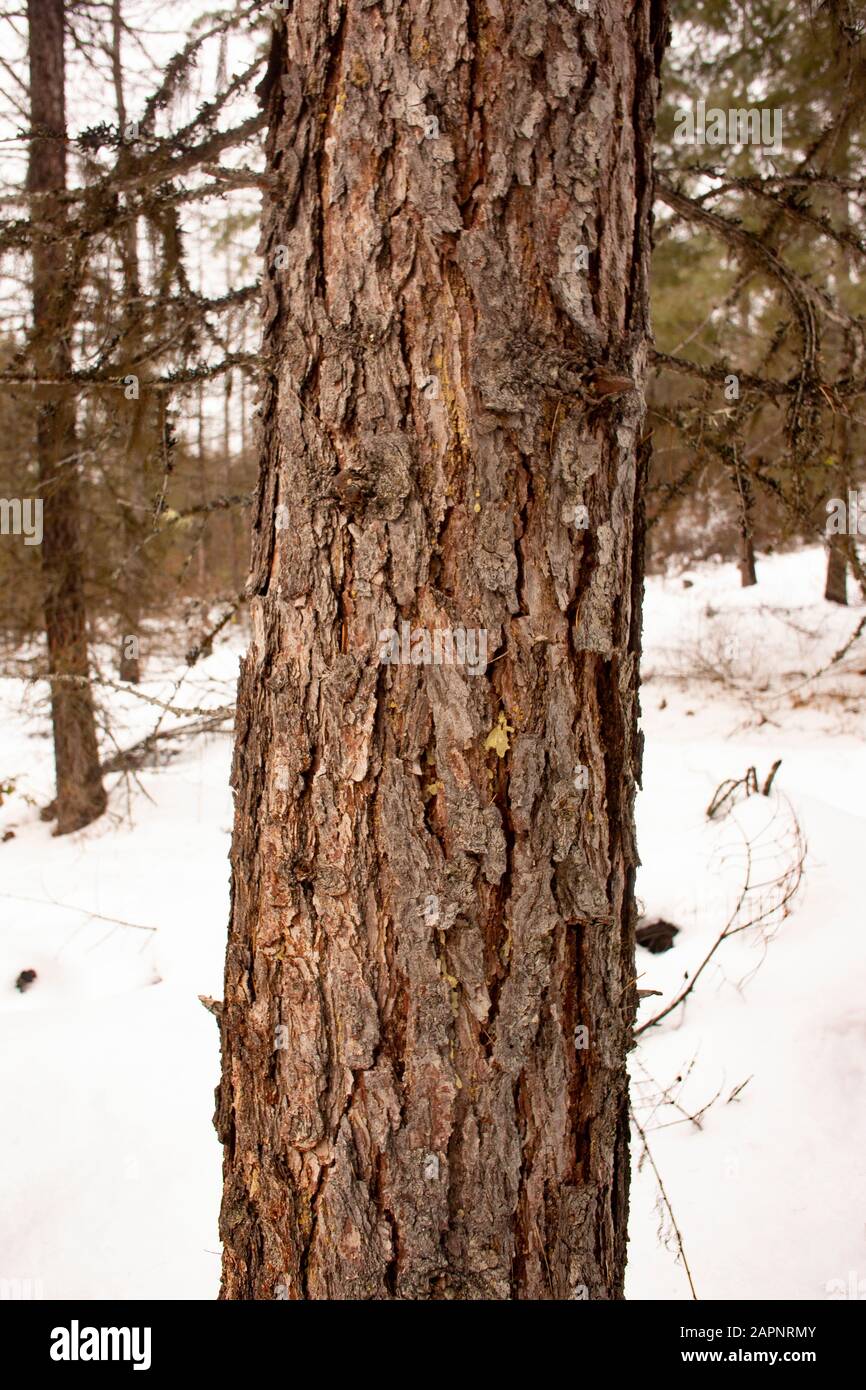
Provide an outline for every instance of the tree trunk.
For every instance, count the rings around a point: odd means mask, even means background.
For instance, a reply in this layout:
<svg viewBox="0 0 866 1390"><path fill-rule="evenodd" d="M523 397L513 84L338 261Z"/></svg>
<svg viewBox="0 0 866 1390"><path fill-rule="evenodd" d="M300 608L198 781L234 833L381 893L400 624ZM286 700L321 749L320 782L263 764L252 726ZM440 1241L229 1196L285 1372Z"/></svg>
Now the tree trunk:
<svg viewBox="0 0 866 1390"><path fill-rule="evenodd" d="M732 471L740 509L740 551L739 566L742 587L754 586L757 582L752 520L754 501L750 478L744 467L739 463L736 442L733 446L734 465Z"/></svg>
<svg viewBox="0 0 866 1390"><path fill-rule="evenodd" d="M204 384L200 380L197 385L196 420L196 463L199 497L205 499L210 495L211 489L208 465L204 405ZM204 524L197 547L198 559L198 595L203 599L211 597L213 592L212 567L210 561L210 548L208 544L209 526Z"/></svg>
<svg viewBox="0 0 866 1390"><path fill-rule="evenodd" d="M741 549L739 565L742 587L747 587L755 585L757 581L754 545L751 534L745 533L741 535Z"/></svg>
<svg viewBox="0 0 866 1390"><path fill-rule="evenodd" d="M41 550L49 671L62 679L52 681L51 696L57 795L53 807L59 835L84 827L105 810L106 798L102 784L89 673L85 600L81 555L75 401L72 391L37 387L37 453L44 518ZM28 0L30 82L32 130L28 185L30 193L54 194L66 188L66 140L64 74L64 0ZM39 221L46 238L34 242L32 267L34 323L31 360L38 378L66 378L70 372L75 285L72 246L59 235L65 220L61 202L49 196L39 204Z"/></svg>
<svg viewBox="0 0 866 1390"><path fill-rule="evenodd" d="M146 453L139 447L145 403L137 399L131 408L124 459L124 491L134 504L120 506L124 557L122 578L117 597L117 605L122 627L118 666L119 679L135 685L140 682L141 671L139 655L143 596L146 590L146 567L143 556L146 534L144 516ZM142 344L142 336L138 327L141 295L137 218L129 217L121 227L117 239L121 265L123 294L120 328L120 342L128 361L135 362ZM122 54L123 21L120 0L111 0L112 37L111 46L112 74L118 122L124 143L118 152L117 167L122 177L130 170L130 154L126 144L128 133ZM132 373L123 372L124 381Z"/></svg>
<svg viewBox="0 0 866 1390"><path fill-rule="evenodd" d="M250 586L253 636L240 681L234 773L233 899L222 1015L223 1073L216 1118L225 1153L223 1298L499 1299L622 1298L629 1172L626 1059L634 1017L634 795L641 754L636 724L642 557L643 399L650 243L652 130L665 17L656 0L610 0L601 18L531 0L518 6L377 6L298 0L275 37L269 74L269 164L283 182L265 207L265 350L269 355ZM462 661L436 663L431 633L449 628Z"/></svg>
<svg viewBox="0 0 866 1390"><path fill-rule="evenodd" d="M842 605L847 605L847 563L844 545L840 545L831 540L827 547L827 565L825 589L824 596L826 600Z"/></svg>
<svg viewBox="0 0 866 1390"><path fill-rule="evenodd" d="M855 546L850 527L847 534L829 536L827 544L827 566L824 599L847 607L847 574L849 558L855 562L852 567L857 574L857 559ZM845 411L833 420L838 446L838 460L835 472L836 495L847 503L851 489L851 481L856 472L850 417ZM862 367L862 352L854 332L846 331L843 370L850 376Z"/></svg>

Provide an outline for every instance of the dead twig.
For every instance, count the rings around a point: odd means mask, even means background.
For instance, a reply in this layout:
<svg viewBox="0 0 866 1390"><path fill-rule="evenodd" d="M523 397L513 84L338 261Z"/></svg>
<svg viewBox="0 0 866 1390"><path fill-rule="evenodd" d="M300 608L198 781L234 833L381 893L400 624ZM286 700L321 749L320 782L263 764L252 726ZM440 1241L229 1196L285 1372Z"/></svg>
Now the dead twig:
<svg viewBox="0 0 866 1390"><path fill-rule="evenodd" d="M157 931L156 927L129 922L118 918L109 916L87 909L49 899L42 899L7 893L0 893L0 898L44 906L55 906L70 911L80 913L88 919L100 920L121 927L153 933Z"/></svg>
<svg viewBox="0 0 866 1390"><path fill-rule="evenodd" d="M793 852L792 861L781 874L766 882L755 882L752 843L744 834L746 865L743 884L734 907L724 927L683 989L665 1008L634 1030L635 1038L656 1025L684 1003L695 987L699 979L724 942L733 936L754 927L768 926L776 916L783 920L789 913L791 903L799 890L802 880L807 850L806 842L793 808L787 803L792 822ZM747 904L757 894L762 894L755 909L747 911ZM767 893L772 893L772 897L767 901Z"/></svg>
<svg viewBox="0 0 866 1390"><path fill-rule="evenodd" d="M643 1145L643 1152L649 1162L656 1180L661 1198L669 1217L676 1241L679 1254L686 1272L693 1301L698 1301L698 1297L685 1251L682 1235L675 1217L672 1205L659 1170L650 1149L645 1131L630 1107L630 1116Z"/></svg>

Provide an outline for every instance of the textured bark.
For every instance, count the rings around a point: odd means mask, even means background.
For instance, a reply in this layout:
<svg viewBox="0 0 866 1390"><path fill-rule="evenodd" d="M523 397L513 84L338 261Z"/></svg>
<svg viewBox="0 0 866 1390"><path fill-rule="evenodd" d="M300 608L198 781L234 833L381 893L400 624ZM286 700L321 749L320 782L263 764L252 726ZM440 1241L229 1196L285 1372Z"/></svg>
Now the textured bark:
<svg viewBox="0 0 866 1390"><path fill-rule="evenodd" d="M651 197L650 149L665 15L652 0L608 0L590 17L563 3L296 3L275 39L268 80L270 165L284 181L264 209L264 345L272 367L261 404L262 451L250 584L253 637L241 674L234 773L233 900L221 1026L224 1062L216 1119L225 1150L223 1298L621 1298L628 1189L626 1058L634 1010L633 799L641 755L636 724L642 554L643 399ZM489 661L480 677L457 665L381 665L379 633L411 627L486 629Z"/></svg>
<svg viewBox="0 0 866 1390"><path fill-rule="evenodd" d="M51 699L57 795L52 808L60 835L81 828L105 811L106 798L101 779L92 697L87 678L89 672L84 584L81 560L75 401L73 393L38 388L37 423L37 457L44 512L41 554L49 672L74 679L52 683ZM28 185L30 192L48 194L39 203L39 223L47 233L61 230L64 216L61 203L50 196L66 187L64 0L28 0L31 114L34 137L31 141ZM75 299L75 251L66 240L46 241L34 244L32 268L34 327L30 356L37 377L62 378L70 372L70 347Z"/></svg>

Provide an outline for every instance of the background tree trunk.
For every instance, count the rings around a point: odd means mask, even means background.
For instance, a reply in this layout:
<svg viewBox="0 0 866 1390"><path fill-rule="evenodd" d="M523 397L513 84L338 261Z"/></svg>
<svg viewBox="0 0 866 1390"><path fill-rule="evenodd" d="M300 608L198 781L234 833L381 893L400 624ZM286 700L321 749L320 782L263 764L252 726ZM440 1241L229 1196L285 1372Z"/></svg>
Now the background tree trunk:
<svg viewBox="0 0 866 1390"><path fill-rule="evenodd" d="M135 684L140 682L141 611L147 580L143 549L146 538L146 452L140 446L141 437L146 435L142 422L147 403L137 399L131 406L125 454L126 473L124 487L127 501L119 507L127 558L124 567L117 599L122 629L119 650L118 672L120 680ZM140 320L141 290L137 219L130 216L120 229L118 240L122 277L122 305L119 328L125 356L134 363L142 346L142 336L136 325ZM112 76L119 129L124 143L118 152L118 172L123 175L129 172L128 124L122 56L123 19L120 0L111 0L112 35L111 44Z"/></svg>
<svg viewBox="0 0 866 1390"><path fill-rule="evenodd" d="M852 535L850 523L846 535L830 535L827 542L827 565L824 598L847 607L847 575L849 559L854 559L854 574L858 572L856 548L856 518ZM836 496L844 500L847 507L852 481L857 472L850 418L848 412L841 412L834 425L838 445L837 462L834 472ZM862 352L851 331L846 333L845 350L845 366L851 374L862 369Z"/></svg>
<svg viewBox="0 0 866 1390"><path fill-rule="evenodd" d="M736 463L735 468L735 480L740 506L740 549L739 566L742 587L754 586L757 582L753 527L754 496L748 474ZM735 461L737 458L737 444L733 448Z"/></svg>
<svg viewBox="0 0 866 1390"><path fill-rule="evenodd" d="M750 533L741 533L739 568L741 576L741 587L748 587L756 584L757 580L754 543Z"/></svg>
<svg viewBox="0 0 866 1390"><path fill-rule="evenodd" d="M261 405L262 453L250 582L253 640L241 673L234 772L233 902L221 1024L224 1059L216 1122L225 1147L223 1298L621 1298L625 1257L628 1181L627 1055L634 1011L633 797L641 759L636 723L642 558L643 382L647 329L652 130L665 14L652 0L610 0L602 18L534 0L515 6L329 4L299 0L275 37L270 70L270 165L283 181L265 208L265 346L272 367ZM479 676L464 666L380 663L382 632L412 628L483 629L489 645Z"/></svg>
<svg viewBox="0 0 866 1390"><path fill-rule="evenodd" d="M84 585L81 561L75 399L71 391L38 387L37 448L44 532L41 550L49 671L72 680L52 682L51 696L57 794L53 809L60 835L83 827L105 811L106 797L101 780L92 695L87 679L89 673ZM55 194L66 187L64 0L28 0L30 83L32 130L28 185L31 193ZM61 202L49 196L40 202L40 218L44 237L34 241L32 266L34 327L31 358L37 377L65 379L70 370L76 275L76 244L60 239L65 216Z"/></svg>
<svg viewBox="0 0 866 1390"><path fill-rule="evenodd" d="M845 550L845 541L840 545L834 537L827 545L827 566L824 596L826 600L842 605L847 605L847 560Z"/></svg>

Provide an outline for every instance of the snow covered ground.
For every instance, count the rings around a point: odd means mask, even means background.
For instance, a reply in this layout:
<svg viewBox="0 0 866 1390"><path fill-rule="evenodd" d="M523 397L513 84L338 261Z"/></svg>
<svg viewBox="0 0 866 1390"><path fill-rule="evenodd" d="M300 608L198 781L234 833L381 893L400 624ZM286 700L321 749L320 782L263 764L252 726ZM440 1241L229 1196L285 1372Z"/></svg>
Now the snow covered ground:
<svg viewBox="0 0 866 1390"><path fill-rule="evenodd" d="M228 779L231 743L223 733L184 743L180 755L162 769L141 771L128 799L123 784L111 796L112 815L79 834L55 839L24 796L43 806L53 796L51 758L44 722L22 712L20 684L0 687L0 781L16 775L16 790L0 809L0 837L11 826L16 838L0 845L0 1068L4 1139L0 1152L0 1279L40 1282L44 1298L213 1298L219 1283L218 1215L221 1153L211 1122L219 1062L217 1026L196 995L222 996L232 805ZM194 667L177 696L180 705L231 703L237 675L237 643ZM160 711L128 697L110 699L114 735L124 747L152 730ZM165 700L174 692L174 680L156 678L141 688ZM13 986L21 969L36 969L38 980L22 995Z"/></svg>
<svg viewBox="0 0 866 1390"><path fill-rule="evenodd" d="M864 851L866 636L817 681L808 678L843 648L865 609L839 609L822 601L824 555L816 549L764 559L756 588L743 592L733 566L710 565L647 583L643 713L646 742L643 792L639 799L640 897L648 918L664 917L682 930L664 955L638 948L639 987L663 992L640 1006L644 1022L679 994L725 926L761 920L722 943L683 1007L641 1035L632 1059L634 1111L652 1158L635 1132L628 1296L639 1299L692 1297L680 1242L700 1299L866 1297L866 1000L860 858ZM220 996L228 897L230 739L221 733L183 741L176 756L114 791L111 816L78 835L53 840L37 811L53 794L47 724L34 690L0 681L0 784L15 783L0 807L0 1071L4 1140L0 1150L0 1296L214 1298L218 1285L220 1150L210 1122L218 1067L217 1029L196 996ZM238 635L186 675L176 700L185 707L232 700L240 641ZM159 710L127 695L105 692L115 737L125 747L152 728ZM755 767L759 785L781 758L770 796L751 795L709 821L705 811L718 785ZM775 880L793 884L800 836L809 843L803 883L786 916ZM180 674L152 659L143 692L166 700ZM37 982L21 994L14 982L26 968L37 971ZM753 886L737 910L749 856Z"/></svg>
<svg viewBox="0 0 866 1390"><path fill-rule="evenodd" d="M698 1298L866 1298L866 916L860 871L866 846L866 644L863 639L818 682L805 680L845 645L865 609L841 609L822 600L824 555L812 550L763 561L757 587L743 591L733 566L702 568L684 590L681 578L649 581L646 607L643 718L646 739L643 792L639 800L640 896L650 917L661 916L683 928L672 950L658 956L638 947L639 986L664 992L642 1003L640 1020L651 1018L694 971L725 924L744 880L746 838L751 841L756 883L768 883L797 860L794 816L808 845L803 883L786 920L781 914L724 942L684 1007L641 1037L632 1061L633 1103L677 1222ZM651 1166L645 1159L633 1185L628 1293L629 1298L690 1298L685 1267L670 1256L677 1242ZM778 758L783 759L769 797L749 797L722 820L707 821L705 811L719 783L755 767L761 784ZM779 900L771 885L750 895L738 922ZM706 660L726 668L726 680L674 679L676 673L702 671ZM632 1155L637 1170L643 1145L638 1137Z"/></svg>

